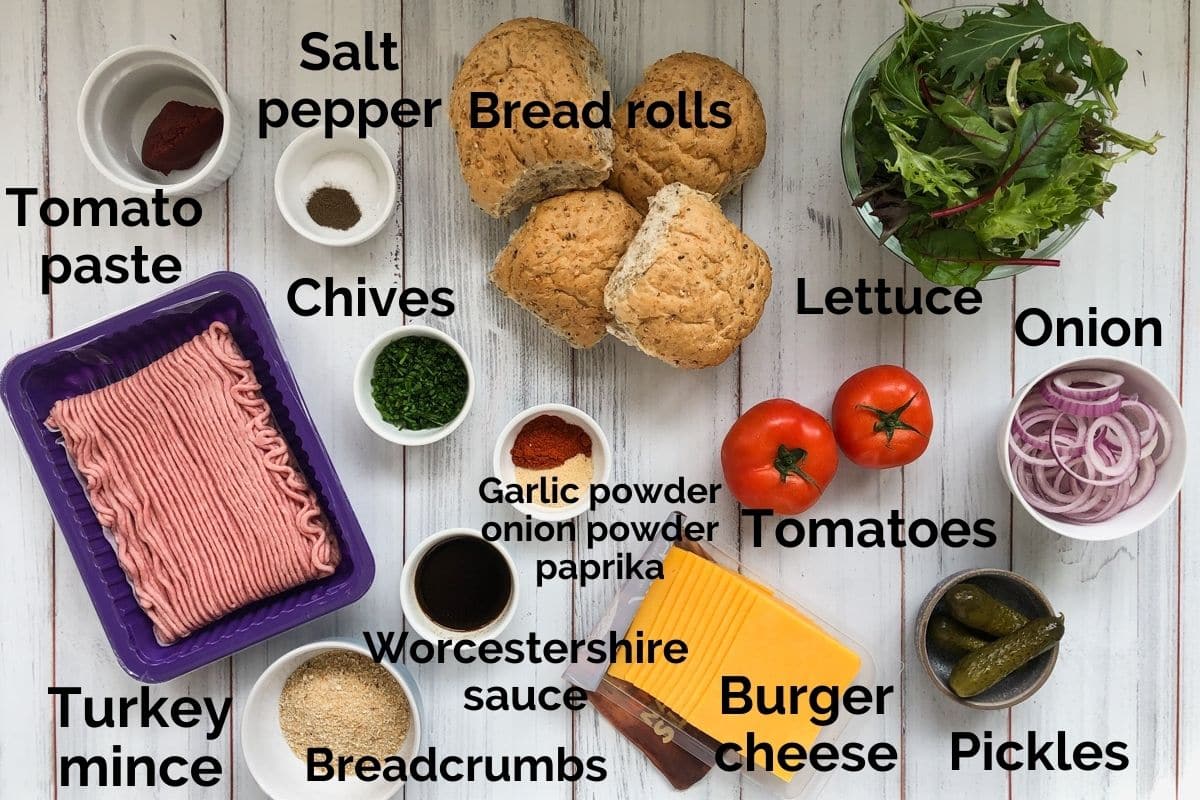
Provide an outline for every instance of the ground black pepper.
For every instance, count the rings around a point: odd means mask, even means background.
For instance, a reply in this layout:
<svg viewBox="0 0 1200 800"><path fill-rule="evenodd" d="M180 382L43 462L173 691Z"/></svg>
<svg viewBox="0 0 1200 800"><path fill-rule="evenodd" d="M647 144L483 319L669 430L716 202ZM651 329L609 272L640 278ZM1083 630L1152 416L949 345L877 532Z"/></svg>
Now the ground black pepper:
<svg viewBox="0 0 1200 800"><path fill-rule="evenodd" d="M322 226L339 230L346 230L358 223L361 218L361 212L353 196L347 190L331 186L323 186L313 191L306 203L306 209L313 221Z"/></svg>

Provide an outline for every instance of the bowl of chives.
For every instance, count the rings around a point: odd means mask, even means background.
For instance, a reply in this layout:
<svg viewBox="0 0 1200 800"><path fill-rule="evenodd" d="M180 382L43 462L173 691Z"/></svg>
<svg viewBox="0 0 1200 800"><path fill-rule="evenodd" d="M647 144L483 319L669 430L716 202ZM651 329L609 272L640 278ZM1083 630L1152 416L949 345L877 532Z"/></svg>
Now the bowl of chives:
<svg viewBox="0 0 1200 800"><path fill-rule="evenodd" d="M427 445L447 437L462 423L471 408L475 387L474 372L466 353L456 340L439 330L423 325L412 324L390 330L377 337L361 355L354 375L354 396L357 409L366 426L385 440L407 446Z"/></svg>

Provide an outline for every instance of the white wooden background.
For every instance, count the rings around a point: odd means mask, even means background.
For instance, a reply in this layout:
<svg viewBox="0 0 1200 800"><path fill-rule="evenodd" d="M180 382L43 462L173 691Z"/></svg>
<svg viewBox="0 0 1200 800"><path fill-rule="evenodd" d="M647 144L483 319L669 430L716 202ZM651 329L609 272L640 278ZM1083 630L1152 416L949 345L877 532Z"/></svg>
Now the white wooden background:
<svg viewBox="0 0 1200 800"><path fill-rule="evenodd" d="M204 197L204 221L194 229L142 232L16 226L11 199L0 206L4 357L162 291L155 286L61 286L43 298L36 280L39 253L126 252L136 243L182 256L186 278L230 268L250 276L264 293L298 378L375 552L379 572L370 594L354 607L154 690L169 695L235 695L238 713L250 684L275 656L308 639L402 626L397 579L406 552L439 528L482 524L488 512L475 494L500 426L515 412L538 401L571 401L592 413L608 431L617 457L615 479L720 478L715 445L741 409L778 394L824 409L844 376L879 361L902 363L924 379L934 396L938 424L930 451L912 467L880 474L845 465L818 510L825 516L867 516L898 508L909 516L995 518L1000 542L992 549L882 551L742 549L751 567L864 641L901 697L885 717L866 720L855 738L896 742L904 765L888 774L834 774L826 798L1192 798L1200 795L1200 545L1182 533L1200 523L1200 470L1192 469L1179 506L1136 538L1090 545L1053 537L1012 507L991 448L1000 414L1015 386L1042 368L1078 354L1074 349L1024 348L1011 336L1014 313L1033 304L1061 314L1155 315L1164 322L1162 347L1114 351L1146 363L1200 413L1200 225L1187 223L1200 207L1200 182L1187 180L1200 154L1187 126L1199 110L1199 13L1188 0L1047 0L1052 13L1081 20L1130 59L1120 121L1138 133L1165 132L1159 155L1120 167L1117 196L1064 253L1065 266L984 285L985 311L971 317L797 317L793 279L804 275L813 290L877 276L914 286L922 280L875 246L849 207L840 172L837 135L845 94L864 57L899 23L901 11L889 0L601 1L597 0L249 2L23 0L4 3L0 80L1 182L71 196L115 191L87 162L75 131L76 100L89 70L110 52L135 43L176 45L221 75L250 128L243 159L228 186ZM580 27L604 52L618 97L654 59L684 49L711 53L741 68L760 91L770 128L766 160L727 210L771 256L778 282L762 323L738 356L716 370L677 372L612 342L575 354L487 286L484 273L516 221L494 222L468 204L448 125L376 134L398 163L402 199L391 226L365 246L339 251L308 244L288 228L273 205L272 180L276 160L297 129L253 135L258 97L444 96L466 49L496 23L522 14L562 19ZM88 790L54 788L56 754L155 753L213 754L226 763L227 777L216 790L143 790L118 796L262 798L240 758L239 726L212 743L196 731L96 731L54 728L47 685L82 685L89 695L131 695L138 686L116 666L48 507L9 426L0 425L5 576L0 582L0 798L84 797ZM288 311L283 293L295 277L331 274L345 282L455 287L458 311L442 324L474 355L480 390L467 423L445 443L406 452L373 436L356 417L349 389L353 364L364 345L396 318L299 318ZM936 693L917 664L910 630L916 608L931 585L950 571L981 565L1011 567L1039 583L1071 622L1054 678L1035 698L1008 713L962 710ZM457 783L413 784L406 797L646 798L671 792L655 771L595 713L471 714L460 707L464 685L557 683L558 668L443 666L416 669L429 713L428 743L457 754L551 752L560 745L609 758L609 782L484 787ZM1123 772L1006 772L948 768L950 730L991 730L998 739L1030 730L1130 743L1131 766ZM571 555L568 546L512 547L527 582L513 634L583 635L615 588L559 584L533 592L534 558ZM403 43L402 72L316 73L298 68L300 36L313 29L356 40L365 29L392 31ZM717 772L687 794L693 798L765 797L754 785ZM690 513L721 520L725 544L738 547L736 508L726 503Z"/></svg>

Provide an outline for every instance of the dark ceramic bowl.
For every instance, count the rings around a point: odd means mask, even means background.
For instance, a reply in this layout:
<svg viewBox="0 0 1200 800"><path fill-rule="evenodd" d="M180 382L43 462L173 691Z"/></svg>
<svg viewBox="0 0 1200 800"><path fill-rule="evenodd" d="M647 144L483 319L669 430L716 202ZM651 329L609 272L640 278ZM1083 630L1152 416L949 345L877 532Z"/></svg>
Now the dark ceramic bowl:
<svg viewBox="0 0 1200 800"><path fill-rule="evenodd" d="M1030 618L1054 615L1053 607L1041 591L1025 578L1012 572L999 569L980 568L961 571L942 580L926 597L917 615L916 636L918 655L926 672L940 691L962 705L983 710L997 710L1011 707L1031 697L1049 678L1058 657L1058 645L1038 656L984 692L969 698L960 698L948 685L949 676L959 656L940 648L929 639L928 625L934 614L950 615L943 599L950 589L965 581L975 584L994 597Z"/></svg>

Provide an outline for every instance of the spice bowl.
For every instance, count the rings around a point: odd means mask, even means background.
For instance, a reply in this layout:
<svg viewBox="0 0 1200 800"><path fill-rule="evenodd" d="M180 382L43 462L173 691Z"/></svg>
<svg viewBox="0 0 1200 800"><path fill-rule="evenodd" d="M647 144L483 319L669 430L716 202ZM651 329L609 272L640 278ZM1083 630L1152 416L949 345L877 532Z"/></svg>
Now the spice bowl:
<svg viewBox="0 0 1200 800"><path fill-rule="evenodd" d="M1087 357L1067 361L1037 374L1015 393L997 434L997 450L1001 472L1010 491L1020 506L1040 525L1061 536L1088 541L1106 541L1134 534L1151 525L1169 509L1182 489L1187 458L1187 436L1184 413L1177 396L1150 370L1129 360L1113 357ZM1156 472L1153 483L1145 497L1106 520L1090 523L1071 522L1051 516L1032 506L1021 490L1009 458L1009 435L1024 400L1043 380L1060 372L1097 370L1118 373L1124 377L1122 392L1134 394L1158 411L1171 438L1171 450Z"/></svg>
<svg viewBox="0 0 1200 800"><path fill-rule="evenodd" d="M941 692L961 705L981 710L999 710L1012 707L1032 696L1046 683L1056 664L1059 648L1058 644L1034 658L985 691L972 697L961 698L949 687L949 678L956 662L956 655L941 648L931 638L929 628L934 614L948 614L944 598L951 589L967 581L976 585L996 599L1031 619L1054 615L1055 611L1047 597L1029 580L1011 571L992 568L975 568L952 574L940 582L929 592L918 611L915 635L918 658L930 679Z"/></svg>
<svg viewBox="0 0 1200 800"><path fill-rule="evenodd" d="M551 403L532 407L518 414L507 424L498 437L493 455L493 474L505 484L520 483L517 467L514 463L512 451L519 435L527 424L542 416L553 417L580 428L587 434L591 442L592 477L588 485L595 483L603 483L608 480L612 458L610 444L603 430L591 416L579 409L568 405ZM589 506L587 486L579 486L579 500L561 507L554 507L533 503L511 503L515 510L538 520L554 522L571 519L583 513Z"/></svg>
<svg viewBox="0 0 1200 800"><path fill-rule="evenodd" d="M508 573L509 591L507 601L497 615L471 630L453 629L440 624L426 612L418 595L418 569L427 556L438 547L452 540L468 537L483 541L483 535L477 530L465 528L452 528L435 533L423 540L405 560L401 575L401 607L409 627L418 635L428 641L448 640L477 642L498 637L515 617L519 600L519 577L515 562L500 542L487 542L499 555ZM462 565L462 569L468 569L470 565Z"/></svg>
<svg viewBox="0 0 1200 800"><path fill-rule="evenodd" d="M243 130L229 96L212 73L198 61L174 49L145 45L123 49L107 57L94 69L83 86L77 110L77 126L83 149L96 169L116 185L128 191L145 194L161 190L165 196L201 195L225 183L239 161L243 150ZM147 129L166 103L172 100L220 110L224 120L221 135L216 145L203 154L196 165L164 175L144 165L140 154Z"/></svg>
<svg viewBox="0 0 1200 800"><path fill-rule="evenodd" d="M396 175L392 160L374 139L340 132L327 139L319 128L300 135L287 146L279 160L274 177L274 189L277 205L283 217L296 232L315 243L336 247L357 245L376 235L392 217L397 198Z"/></svg>
<svg viewBox="0 0 1200 800"><path fill-rule="evenodd" d="M370 652L361 642L346 638L325 640L300 646L277 659L262 673L249 692L243 712L240 739L247 767L263 791L274 800L385 800L398 793L403 781L386 781L381 777L370 782L360 780L350 771L346 780L307 781L306 763L291 750L285 738L280 721L280 699L289 676L312 658L333 651L351 651L370 658ZM413 678L403 665L384 660L381 665L395 679L408 702L410 717L409 729L397 755L408 760L420 751L424 715L420 694Z"/></svg>
<svg viewBox="0 0 1200 800"><path fill-rule="evenodd" d="M407 446L418 446L433 443L448 436L461 425L471 408L475 391L475 378L471 362L464 350L455 339L436 329L424 325L410 324L387 331L375 339L361 355L355 371L353 391L357 409L364 422L374 433L391 442ZM452 348L463 364L467 379L467 396L461 409L453 420L439 427L415 430L398 428L384 419L373 398L372 378L376 361L385 348L393 342L406 337L425 337L444 342Z"/></svg>

